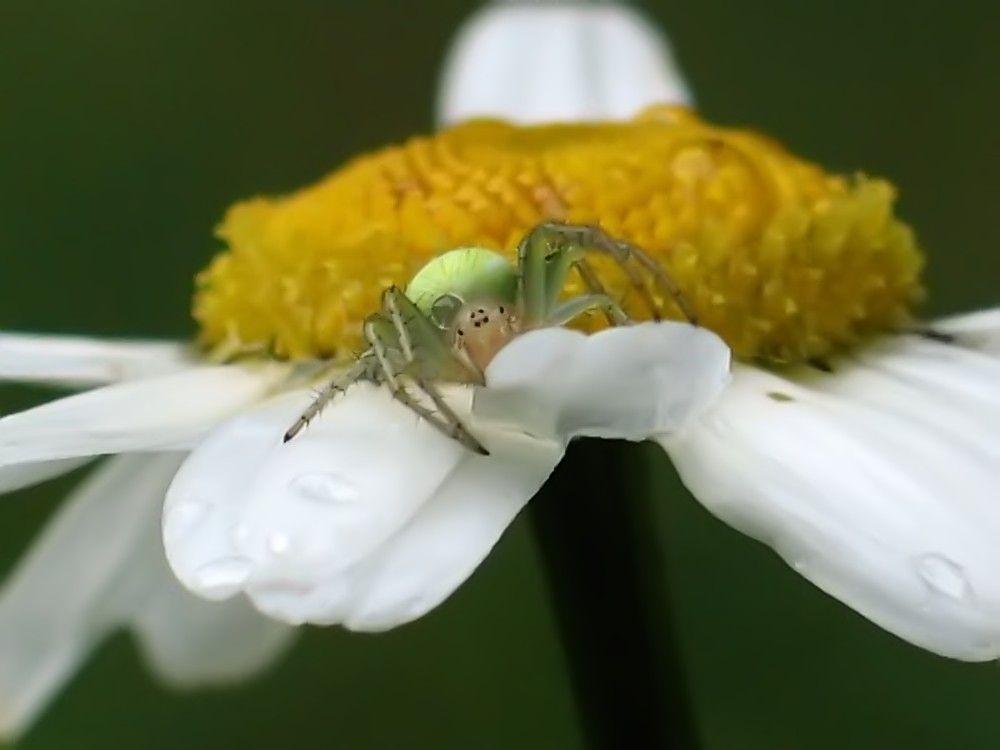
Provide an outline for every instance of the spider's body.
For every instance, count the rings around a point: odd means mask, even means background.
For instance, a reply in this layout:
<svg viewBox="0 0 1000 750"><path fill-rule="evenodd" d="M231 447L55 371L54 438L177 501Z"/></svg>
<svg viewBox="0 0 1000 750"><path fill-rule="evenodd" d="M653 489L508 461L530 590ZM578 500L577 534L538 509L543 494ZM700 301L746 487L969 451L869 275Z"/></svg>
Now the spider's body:
<svg viewBox="0 0 1000 750"><path fill-rule="evenodd" d="M486 368L496 353L520 331L516 313L518 289L518 271L501 254L485 248L471 247L449 251L424 266L406 287L405 294L423 314L427 315L450 341L455 353L476 371L482 382Z"/></svg>
<svg viewBox="0 0 1000 750"><path fill-rule="evenodd" d="M446 434L477 453L488 453L442 398L436 383L449 382L485 385L485 371L498 352L517 335L534 328L564 325L585 314L600 310L612 326L631 323L618 301L610 296L586 256L592 254L608 256L627 277L631 286L647 305L654 321L660 319L660 300L672 299L691 323L696 320L684 297L660 267L638 248L613 239L597 227L542 223L533 228L518 245L516 268L498 253L482 248L462 248L445 253L427 264L411 281L405 292L394 286L383 293L381 310L364 321L364 336L369 345L352 368L333 380L287 432L284 440L290 440L314 418L335 395L361 379L387 386L397 399ZM561 296L570 271L576 270L588 292L566 299ZM414 387L424 398L413 395Z"/></svg>

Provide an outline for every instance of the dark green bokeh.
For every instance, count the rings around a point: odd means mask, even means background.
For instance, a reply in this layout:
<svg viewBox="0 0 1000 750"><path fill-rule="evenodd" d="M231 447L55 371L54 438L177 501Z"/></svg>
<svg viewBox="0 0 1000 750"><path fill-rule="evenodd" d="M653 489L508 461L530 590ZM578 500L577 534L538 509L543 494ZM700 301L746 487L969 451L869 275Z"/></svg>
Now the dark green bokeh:
<svg viewBox="0 0 1000 750"><path fill-rule="evenodd" d="M190 279L217 247L210 232L227 203L250 194L287 190L313 180L358 150L405 137L430 125L437 68L445 42L473 4L455 0L403 5L395 2L88 0L7 0L0 8L0 328L102 335L188 336ZM901 187L901 213L917 226L930 258L931 312L942 313L995 304L998 238L994 183L1000 168L996 138L999 4L918 1L677 0L646 5L668 29L705 113L716 121L756 125L831 168L887 174ZM412 626L375 638L315 629L271 676L236 691L178 698L152 685L127 638L118 638L100 651L23 745L28 750L89 747L206 748L233 743L245 748L302 747L551 748L579 744L562 663L528 534L517 524L479 573L443 607ZM765 549L718 524L688 497L656 449L647 450L663 500L656 508L671 568L681 638L698 715L710 748L993 748L1000 744L1000 673L995 667L962 665L927 655L892 638L810 587ZM11 564L72 482L62 481L0 502L0 567ZM0 413L25 405L43 394L5 388Z"/></svg>

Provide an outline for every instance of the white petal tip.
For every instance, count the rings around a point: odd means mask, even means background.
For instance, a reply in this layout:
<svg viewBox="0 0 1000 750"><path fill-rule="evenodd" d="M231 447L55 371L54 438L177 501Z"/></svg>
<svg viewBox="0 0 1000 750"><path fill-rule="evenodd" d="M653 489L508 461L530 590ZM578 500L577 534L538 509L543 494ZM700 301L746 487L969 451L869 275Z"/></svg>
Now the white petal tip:
<svg viewBox="0 0 1000 750"><path fill-rule="evenodd" d="M80 654L67 650L67 653L53 655L44 666L51 670L28 675L28 680L14 684L0 679L0 746L17 742L27 733L75 670L81 658Z"/></svg>
<svg viewBox="0 0 1000 750"><path fill-rule="evenodd" d="M691 93L676 64L668 42L642 13L623 4L605 3L493 3L471 17L458 34L444 66L437 113L441 126L479 117L495 117L523 123L631 118L651 104L691 104Z"/></svg>
<svg viewBox="0 0 1000 750"><path fill-rule="evenodd" d="M177 342L100 340L80 337L13 333L0 333L0 379L70 387L88 387L159 375L192 366L195 360L188 346Z"/></svg>
<svg viewBox="0 0 1000 750"><path fill-rule="evenodd" d="M69 396L0 418L0 466L132 452L153 452L192 448L209 428L221 419L264 396L287 376L287 367L275 364L245 366L239 365L192 367L162 376L119 383Z"/></svg>

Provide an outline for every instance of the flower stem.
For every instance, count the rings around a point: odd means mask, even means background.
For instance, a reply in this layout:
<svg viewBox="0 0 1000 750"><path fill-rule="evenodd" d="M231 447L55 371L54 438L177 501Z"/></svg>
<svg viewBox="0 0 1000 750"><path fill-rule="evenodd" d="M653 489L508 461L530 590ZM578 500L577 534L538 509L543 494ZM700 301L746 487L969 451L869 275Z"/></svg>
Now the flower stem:
<svg viewBox="0 0 1000 750"><path fill-rule="evenodd" d="M654 527L643 506L644 467L637 446L609 441L585 440L572 443L563 461L530 505L534 532L542 557L587 748L593 750L634 747L687 750L699 745L672 630L668 591Z"/></svg>

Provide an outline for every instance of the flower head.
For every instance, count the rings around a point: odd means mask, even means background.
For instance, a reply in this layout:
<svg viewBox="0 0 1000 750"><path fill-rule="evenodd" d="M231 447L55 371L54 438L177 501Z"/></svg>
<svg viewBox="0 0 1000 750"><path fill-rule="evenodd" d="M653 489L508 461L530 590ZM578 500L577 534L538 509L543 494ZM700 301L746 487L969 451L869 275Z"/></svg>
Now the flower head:
<svg viewBox="0 0 1000 750"><path fill-rule="evenodd" d="M402 283L434 255L455 246L476 245L512 253L523 234L546 218L595 225L646 250L666 268L697 310L702 325L720 334L741 359L792 362L829 355L874 333L896 330L910 322L913 305L920 299L922 259L911 230L893 215L894 188L882 179L834 176L792 155L774 141L750 132L712 126L677 106L652 108L634 121L526 126L486 120L462 124L357 158L316 185L278 199L254 199L232 207L217 232L228 246L199 277L193 315L201 324L201 344L266 348L285 358L315 357L357 343L362 319L376 307L383 286ZM623 280L613 291L626 292Z"/></svg>

